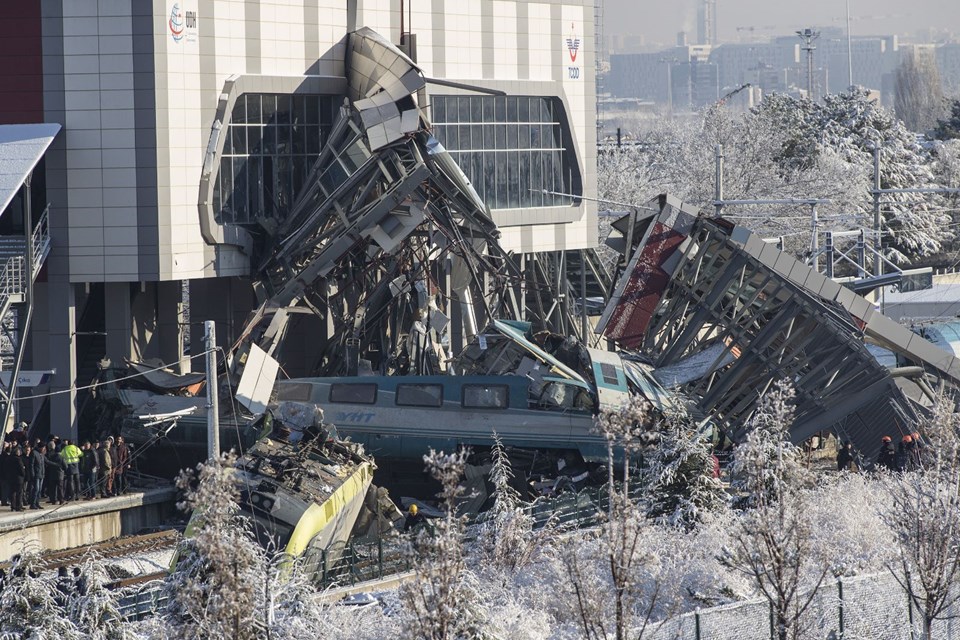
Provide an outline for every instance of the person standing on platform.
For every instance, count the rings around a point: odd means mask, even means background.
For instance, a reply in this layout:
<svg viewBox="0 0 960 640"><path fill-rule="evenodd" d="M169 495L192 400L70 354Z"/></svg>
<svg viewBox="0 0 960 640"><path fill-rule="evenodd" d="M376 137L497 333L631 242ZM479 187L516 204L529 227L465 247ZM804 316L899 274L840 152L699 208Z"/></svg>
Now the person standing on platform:
<svg viewBox="0 0 960 640"><path fill-rule="evenodd" d="M119 435L116 440L116 444L113 450L115 454L115 463L114 472L115 476L114 485L114 490L117 495L122 494L126 492L127 488L128 478L127 474L130 467L130 451L128 446L125 442L123 436Z"/></svg>
<svg viewBox="0 0 960 640"><path fill-rule="evenodd" d="M82 448L83 454L80 463L82 490L84 497L88 500L95 498L96 494L97 472L99 467L98 452L89 441L85 441Z"/></svg>
<svg viewBox="0 0 960 640"><path fill-rule="evenodd" d="M69 439L65 439L59 455L65 466L65 479L64 494L66 500L79 500L80 480L79 462L83 455L81 450Z"/></svg>
<svg viewBox="0 0 960 640"><path fill-rule="evenodd" d="M64 504L63 483L64 485L64 467L56 446L56 441L52 440L48 445L46 454L47 460L47 471L46 475L48 486L48 497L51 504Z"/></svg>
<svg viewBox="0 0 960 640"><path fill-rule="evenodd" d="M11 510L19 512L24 510L22 502L24 481L26 476L26 471L20 446L13 447L13 452L8 469L8 481L11 486L10 494L11 496Z"/></svg>
<svg viewBox="0 0 960 640"><path fill-rule="evenodd" d="M100 487L101 497L111 497L113 494L113 453L112 449L113 437L108 437L102 444L99 455L100 455L99 461L101 480L102 483Z"/></svg>
<svg viewBox="0 0 960 640"><path fill-rule="evenodd" d="M43 488L46 471L46 446L41 441L34 449L29 460L32 478L29 497L30 499L30 508L37 510L42 508L40 502L43 492Z"/></svg>
<svg viewBox="0 0 960 640"><path fill-rule="evenodd" d="M12 455L12 448L13 444L9 441L5 441L3 445L2 451L0 451L0 505L5 506L9 505L10 493L10 486L8 480L8 469Z"/></svg>

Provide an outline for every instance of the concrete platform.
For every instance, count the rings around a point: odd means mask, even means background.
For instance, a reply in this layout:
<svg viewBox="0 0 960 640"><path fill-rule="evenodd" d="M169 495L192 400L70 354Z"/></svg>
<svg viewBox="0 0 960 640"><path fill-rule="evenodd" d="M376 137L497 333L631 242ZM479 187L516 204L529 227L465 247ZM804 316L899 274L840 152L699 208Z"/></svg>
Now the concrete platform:
<svg viewBox="0 0 960 640"><path fill-rule="evenodd" d="M134 534L145 528L158 525L167 520L176 512L176 489L171 486L130 493L117 497L67 503L63 505L48 505L42 502L44 509L11 512L8 507L0 507L0 560L5 560L30 545L43 550L61 550L104 541L122 535Z"/></svg>

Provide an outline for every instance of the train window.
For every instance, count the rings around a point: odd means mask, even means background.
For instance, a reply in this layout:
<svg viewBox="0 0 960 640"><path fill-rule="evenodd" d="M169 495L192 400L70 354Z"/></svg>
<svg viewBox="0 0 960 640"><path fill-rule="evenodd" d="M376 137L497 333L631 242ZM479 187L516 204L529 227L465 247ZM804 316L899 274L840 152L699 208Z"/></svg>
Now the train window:
<svg viewBox="0 0 960 640"><path fill-rule="evenodd" d="M619 384L619 380L617 372L617 368L613 365L608 363L601 363L600 367L603 383L607 385L618 386Z"/></svg>
<svg viewBox="0 0 960 640"><path fill-rule="evenodd" d="M375 404L377 396L377 384L332 384L330 388L329 402L334 403L367 404Z"/></svg>
<svg viewBox="0 0 960 640"><path fill-rule="evenodd" d="M277 401L307 402L311 400L312 385L307 383L281 383L277 385Z"/></svg>
<svg viewBox="0 0 960 640"><path fill-rule="evenodd" d="M465 408L478 408L505 409L508 405L508 387L503 385L494 385L468 384L463 386L462 393L462 406Z"/></svg>
<svg viewBox="0 0 960 640"><path fill-rule="evenodd" d="M396 404L402 406L415 406L438 407L442 406L443 396L443 389L442 385L436 384L398 384L396 392Z"/></svg>

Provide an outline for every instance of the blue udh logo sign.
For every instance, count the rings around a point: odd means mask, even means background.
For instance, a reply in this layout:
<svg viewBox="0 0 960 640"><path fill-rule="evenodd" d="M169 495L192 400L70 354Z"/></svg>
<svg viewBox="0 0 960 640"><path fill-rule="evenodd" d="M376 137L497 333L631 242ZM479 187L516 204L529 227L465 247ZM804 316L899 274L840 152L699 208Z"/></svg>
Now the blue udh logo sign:
<svg viewBox="0 0 960 640"><path fill-rule="evenodd" d="M184 36L184 17L179 3L174 3L172 6L168 22L169 29L174 42L180 42Z"/></svg>

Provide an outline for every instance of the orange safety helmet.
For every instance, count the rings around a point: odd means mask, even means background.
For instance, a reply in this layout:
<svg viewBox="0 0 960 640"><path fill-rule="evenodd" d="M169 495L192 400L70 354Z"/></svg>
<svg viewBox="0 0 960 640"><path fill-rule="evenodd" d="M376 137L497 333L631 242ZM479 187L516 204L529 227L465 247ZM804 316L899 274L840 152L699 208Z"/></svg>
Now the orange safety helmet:
<svg viewBox="0 0 960 640"><path fill-rule="evenodd" d="M913 442L912 441L912 436L909 434L903 436L902 441L902 442L907 443Z"/></svg>
<svg viewBox="0 0 960 640"><path fill-rule="evenodd" d="M913 440L919 441L920 440L920 436L919 432L914 432L910 435L912 435Z"/></svg>
<svg viewBox="0 0 960 640"><path fill-rule="evenodd" d="M883 436L881 440L885 443L893 441L892 440L892 438L890 436L886 435L884 436Z"/></svg>

